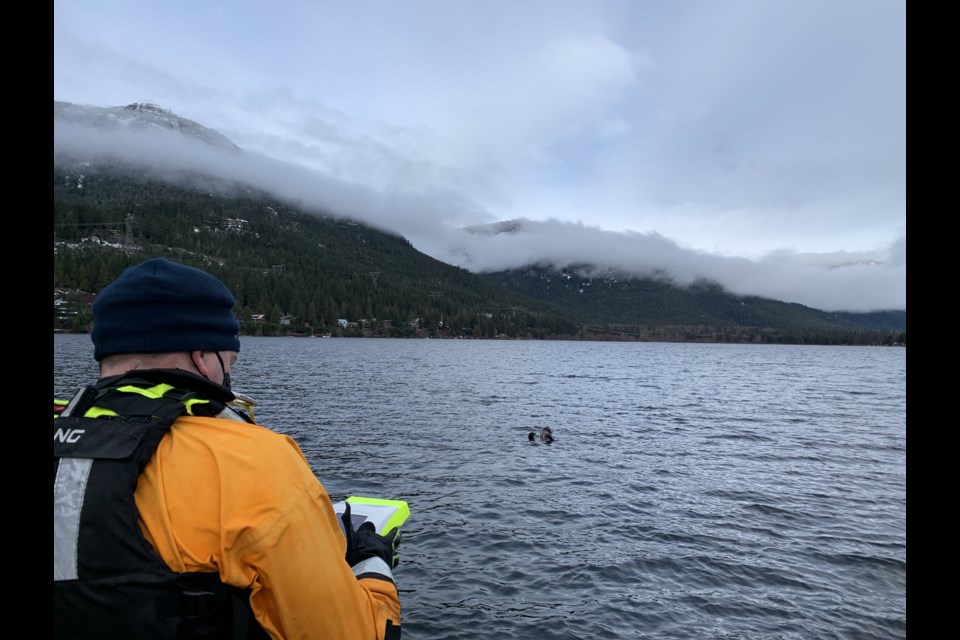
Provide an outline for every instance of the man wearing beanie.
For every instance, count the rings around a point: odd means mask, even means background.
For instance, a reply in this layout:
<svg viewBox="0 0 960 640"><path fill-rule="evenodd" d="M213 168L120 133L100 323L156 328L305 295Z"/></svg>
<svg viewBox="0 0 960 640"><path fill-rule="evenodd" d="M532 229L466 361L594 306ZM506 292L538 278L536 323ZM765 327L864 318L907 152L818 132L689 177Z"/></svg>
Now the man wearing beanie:
<svg viewBox="0 0 960 640"><path fill-rule="evenodd" d="M340 518L295 441L252 422L252 401L230 390L230 372L240 349L234 297L222 282L205 271L164 259L150 259L129 268L94 300L92 338L101 378L78 392L54 421L54 638L249 638L400 639L401 604L393 575L400 530L383 537L368 528L353 529L349 511Z"/></svg>

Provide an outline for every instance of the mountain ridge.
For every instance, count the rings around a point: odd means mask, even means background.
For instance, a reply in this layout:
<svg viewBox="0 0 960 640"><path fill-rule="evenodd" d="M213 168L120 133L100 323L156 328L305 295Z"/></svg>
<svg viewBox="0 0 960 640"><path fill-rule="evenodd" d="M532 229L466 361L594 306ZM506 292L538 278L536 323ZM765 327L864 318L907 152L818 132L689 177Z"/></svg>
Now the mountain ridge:
<svg viewBox="0 0 960 640"><path fill-rule="evenodd" d="M218 149L233 152L239 152L243 150L222 134L201 124L178 115L153 103L131 103L123 106L109 107L89 106L54 100L54 119L106 130L128 128L143 130L153 128L176 132L185 137L198 140Z"/></svg>
<svg viewBox="0 0 960 640"><path fill-rule="evenodd" d="M537 306L541 315L547 313L546 309L550 308L552 313L562 314L569 313L571 319L576 318L581 329L572 331L573 334L582 333L582 327L594 326L597 331L609 331L613 326L622 333L626 325L634 324L638 337L645 322L640 322L642 314L638 308L633 308L626 300L637 291L645 280L640 278L626 278L627 282L633 280L632 288L616 290L615 284L619 277L613 273L598 277L591 281L597 284L594 291L605 287L610 291L616 291L601 299L597 298L592 301L601 313L600 318L595 312L592 316L568 301L563 304L558 303L557 297L544 296L536 293L536 287L532 287L530 282L524 283L523 278L518 275L527 272L537 272L537 278L551 277L562 278L576 272L575 266L565 272L563 268L555 270L552 274L533 264L526 268L485 274L472 274L478 279L495 285L499 290L519 295L521 298L512 298L509 306L517 308L518 300L526 300L526 306ZM68 160L55 158L55 224L90 224L90 218L73 218L76 222L64 222L62 218L58 221L58 216L80 203L76 197L71 199L68 195L77 197L80 191L79 200L86 200L84 216L102 219L105 211L116 209L111 207L90 207L91 200L90 195L94 186L101 191L96 200L110 200L118 197L105 187L106 183L113 181L117 183L116 192L128 191L135 195L125 196L123 207L133 210L143 210L147 202L156 203L155 208L162 209L166 208L161 195L158 200L153 196L148 197L143 194L152 190L163 190L155 185L150 185L151 177L142 170L121 177L124 170L118 166L100 165L90 159L85 160L77 159ZM182 135L186 135L183 130L191 131L191 137L213 144L207 140L217 141L220 134L185 119L179 119L160 107L138 103L124 107L111 108L93 113L92 120L103 124L94 126L131 126L130 124L118 125L117 111L127 119L147 118L150 123L142 126L165 127ZM794 328L802 326L806 323L833 325L836 330L853 330L867 327L857 322L858 314L831 314L811 310L802 312L811 317L803 321L791 321ZM220 209L224 208L222 204L214 206L210 204L209 198L221 197L228 200L233 189L221 188L218 195L216 185L222 185L222 181L196 176L195 192L207 192L202 196L185 196L183 190L168 183L168 191L180 194L175 197L189 199L193 197L206 198L205 206ZM880 312L871 315L872 330L901 330L905 332L905 311L901 315L893 313L894 320L890 320L890 315ZM704 323L697 321L698 312L691 312L688 316L675 313L671 315L647 315L651 322L677 324L678 319L683 321L678 324L693 326ZM727 317L710 313L700 313L703 319L721 326L738 326L737 314ZM682 309L693 303L680 301L689 296L683 293L683 288L669 293L674 299L673 306ZM272 199L254 187L245 190L251 198L267 201ZM70 113L74 105L55 102L55 119L59 114ZM517 221L504 221L493 228L503 232L509 232L516 227ZM59 188L71 180L84 180L79 176L86 176L86 185L78 190L75 183L71 189ZM289 213L296 209L288 204L279 204L283 199L274 198L274 209L285 210ZM215 225L221 231L229 227L228 216L221 216ZM796 309L810 309L800 305L775 301L770 302ZM310 215L337 219L335 215L325 212L312 211ZM391 321L397 323L409 322L413 319L398 316ZM80 108L78 112L68 116L78 120L86 108ZM374 263L365 277L376 278L370 274L377 270ZM758 316L741 316L749 322L755 322ZM449 265L445 265L457 273L465 270ZM590 306L583 303L584 298L581 291L579 306ZM162 220L151 220L151 224L162 225ZM404 238L403 242L411 251L415 251ZM696 291L701 293L712 290L708 287ZM234 144L231 149L237 152L243 152ZM561 290L555 286L552 291L555 295ZM897 317L902 317L902 327L898 324ZM480 332L487 335L490 330L484 329ZM58 209L58 202L66 207ZM602 313L608 313L607 318L602 318ZM490 305L496 309L500 303ZM648 279L647 282L656 282L656 279ZM731 296L732 300L744 297ZM195 204L189 204L183 205L189 208ZM623 283L624 279L621 275L619 282ZM567 325L565 330L569 331L571 325ZM78 211L74 208L71 216ZM474 309L471 313L481 313ZM87 295L96 292L86 291ZM492 296L491 292L482 295ZM119 185L126 180L125 186ZM471 334L476 326L472 325ZM324 324L330 322L327 317ZM567 282L572 278L566 277Z"/></svg>

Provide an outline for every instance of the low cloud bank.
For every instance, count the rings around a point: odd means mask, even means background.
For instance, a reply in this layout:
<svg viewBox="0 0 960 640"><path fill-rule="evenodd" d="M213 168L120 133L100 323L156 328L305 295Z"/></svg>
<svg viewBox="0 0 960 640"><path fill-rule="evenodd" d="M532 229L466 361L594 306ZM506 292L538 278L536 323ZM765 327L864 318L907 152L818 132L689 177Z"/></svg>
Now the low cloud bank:
<svg viewBox="0 0 960 640"><path fill-rule="evenodd" d="M804 254L776 251L755 259L720 256L689 249L657 233L613 232L576 222L517 220L508 232L492 232L496 217L460 193L445 188L401 188L377 189L340 179L254 153L228 153L163 130L136 131L123 128L107 131L79 124L54 121L54 153L58 155L113 157L154 168L164 177L192 171L255 186L311 211L348 218L406 237L417 250L449 264L480 272L517 268L536 263L564 266L574 263L587 263L639 275L666 274L681 287L702 278L717 282L732 293L766 297L828 311L863 312L906 308L906 233L887 245L868 252L837 252L829 254Z"/></svg>

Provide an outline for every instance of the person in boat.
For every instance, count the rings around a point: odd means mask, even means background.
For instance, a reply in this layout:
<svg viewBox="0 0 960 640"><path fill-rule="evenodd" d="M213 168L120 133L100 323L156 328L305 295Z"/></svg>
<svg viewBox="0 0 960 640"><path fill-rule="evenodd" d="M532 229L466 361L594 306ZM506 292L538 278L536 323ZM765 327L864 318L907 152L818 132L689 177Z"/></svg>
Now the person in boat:
<svg viewBox="0 0 960 640"><path fill-rule="evenodd" d="M545 442L550 443L554 441L552 430L549 426L540 429L539 435L541 440Z"/></svg>
<svg viewBox="0 0 960 640"><path fill-rule="evenodd" d="M224 284L206 271L163 259L150 259L127 269L95 297L91 338L101 377L64 403L55 401L54 438L54 638L306 638L395 640L400 637L401 605L393 575L398 559L399 529L383 537L366 525L353 529L349 509L340 517L295 440L253 422L253 401L231 390L231 372L240 351L234 297Z"/></svg>

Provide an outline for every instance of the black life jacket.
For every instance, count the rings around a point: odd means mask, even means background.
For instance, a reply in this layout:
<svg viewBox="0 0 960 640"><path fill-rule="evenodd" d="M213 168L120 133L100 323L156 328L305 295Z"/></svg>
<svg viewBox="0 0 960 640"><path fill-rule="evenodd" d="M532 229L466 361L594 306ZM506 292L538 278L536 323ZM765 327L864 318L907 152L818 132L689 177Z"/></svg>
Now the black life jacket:
<svg viewBox="0 0 960 640"><path fill-rule="evenodd" d="M162 370L130 372L137 375L112 377L80 391L54 422L54 637L58 639L163 639L208 638L212 639L267 638L267 634L256 621L249 605L249 592L221 583L218 573L175 573L166 565L140 531L134 493L141 472L152 457L163 436L180 414L202 409L201 415L216 415L233 395L225 388L187 373ZM145 395L135 392L137 388L150 389ZM118 414L84 417L103 413Z"/></svg>

